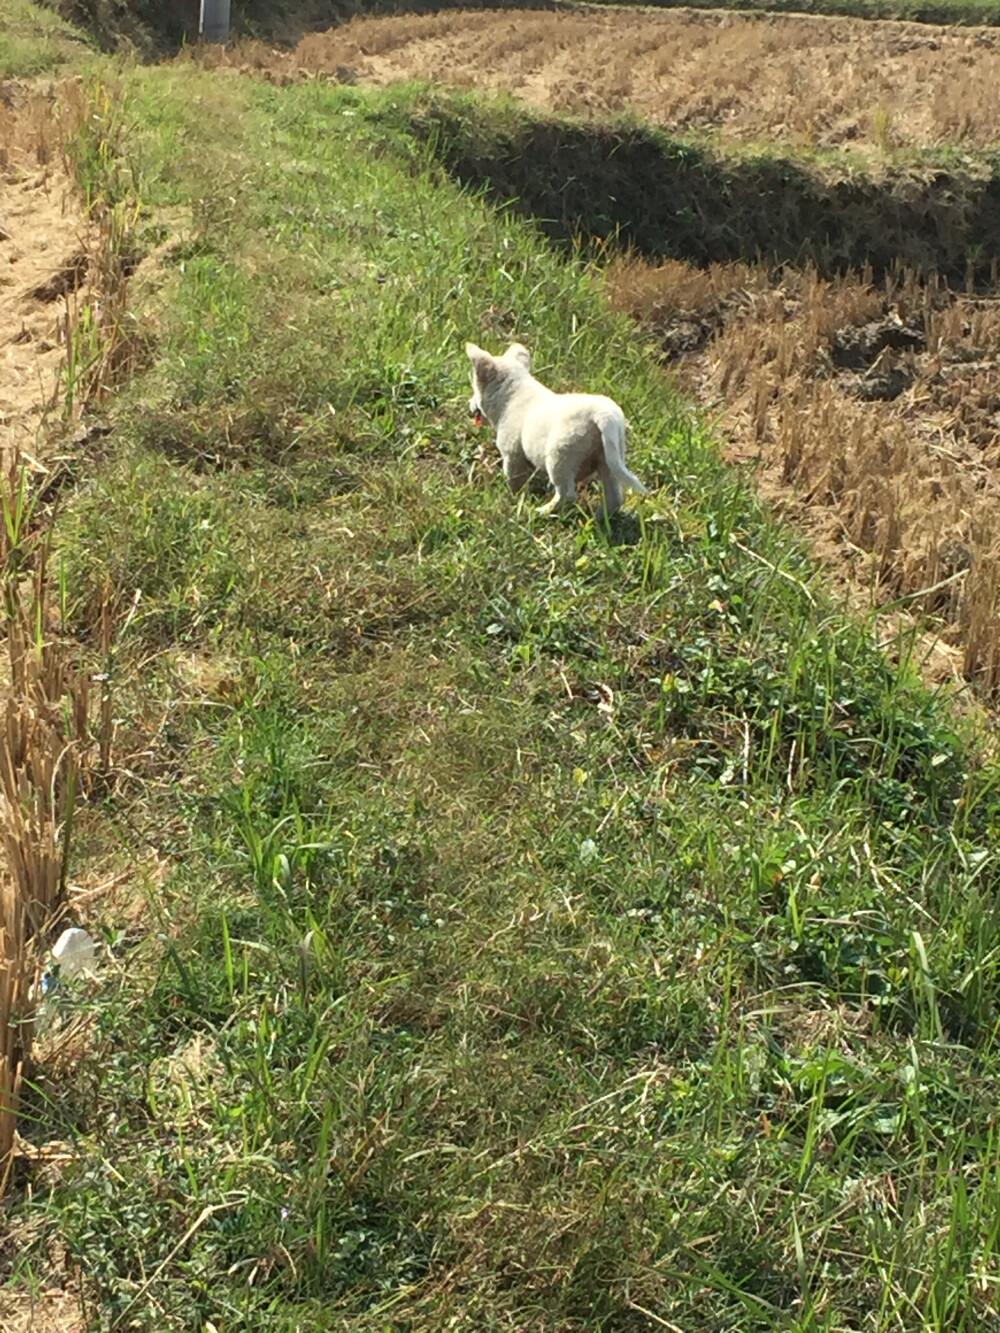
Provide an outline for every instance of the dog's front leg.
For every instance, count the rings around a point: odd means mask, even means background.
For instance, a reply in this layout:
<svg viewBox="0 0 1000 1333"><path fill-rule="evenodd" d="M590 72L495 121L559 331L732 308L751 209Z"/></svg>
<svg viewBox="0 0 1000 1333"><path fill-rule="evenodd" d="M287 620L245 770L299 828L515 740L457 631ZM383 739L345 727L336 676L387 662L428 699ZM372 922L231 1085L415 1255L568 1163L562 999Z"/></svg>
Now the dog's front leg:
<svg viewBox="0 0 1000 1333"><path fill-rule="evenodd" d="M502 464L504 473L511 491L515 493L521 490L532 476L534 469L519 447L515 450L510 450L502 453Z"/></svg>

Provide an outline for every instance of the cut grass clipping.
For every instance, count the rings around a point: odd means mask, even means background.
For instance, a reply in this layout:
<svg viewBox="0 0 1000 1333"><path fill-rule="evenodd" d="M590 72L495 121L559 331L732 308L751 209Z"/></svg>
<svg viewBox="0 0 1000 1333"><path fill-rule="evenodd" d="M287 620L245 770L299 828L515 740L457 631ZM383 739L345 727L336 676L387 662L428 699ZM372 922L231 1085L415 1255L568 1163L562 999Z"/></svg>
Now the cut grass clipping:
<svg viewBox="0 0 1000 1333"><path fill-rule="evenodd" d="M533 226L460 192L402 137L392 95L306 85L277 89L177 66L128 72L116 153L99 156L84 121L76 160L109 195L138 186L149 246L163 241L156 215L183 219L132 296L137 315L157 327L158 359L119 397L114 430L63 497L56 538L67 586L66 626L100 660L100 606L122 610L112 652L118 731L106 798L79 820L74 882L127 876L128 891L93 909L109 965L78 1005L86 1034L70 1062L41 1065L22 1095L22 1132L33 1146L68 1139L69 1161L9 1200L8 1290L29 1293L79 1273L90 1329L613 1330L967 1330L998 1327L997 988L1000 965L996 769L917 680L904 639L893 663L827 604L801 552L732 477L626 317L610 313L587 266L553 254ZM506 493L489 444L467 421L466 337L498 349L513 335L530 345L546 382L614 393L632 420L630 461L655 490L608 535L585 517L542 523Z"/></svg>

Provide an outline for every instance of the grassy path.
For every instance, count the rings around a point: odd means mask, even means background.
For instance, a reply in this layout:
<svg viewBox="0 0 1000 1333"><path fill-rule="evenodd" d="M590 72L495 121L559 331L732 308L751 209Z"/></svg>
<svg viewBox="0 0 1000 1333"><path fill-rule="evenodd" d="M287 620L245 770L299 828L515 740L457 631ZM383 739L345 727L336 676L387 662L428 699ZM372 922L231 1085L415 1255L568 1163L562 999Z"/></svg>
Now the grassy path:
<svg viewBox="0 0 1000 1333"><path fill-rule="evenodd" d="M130 868L144 899L126 930L107 908L108 967L87 1052L34 1095L29 1137L72 1137L76 1156L57 1182L15 1205L14 1284L44 1275L56 1240L88 1278L93 1329L442 1330L978 1329L998 1327L996 775L913 678L828 606L789 536L770 525L661 375L630 324L608 312L596 274L555 257L533 228L457 192L405 138L391 106L407 93L264 85L176 66L125 75L120 126L93 126L79 153L93 190L142 197L146 245L162 240L159 217L187 218L139 308L156 349L116 409L116 432L77 482L57 525L75 629L86 639L106 585L119 606L115 667L118 786L82 823L80 862ZM516 333L551 383L614 392L632 421L631 461L655 489L610 536L580 518L542 524L505 494L467 417L466 337L497 348Z"/></svg>

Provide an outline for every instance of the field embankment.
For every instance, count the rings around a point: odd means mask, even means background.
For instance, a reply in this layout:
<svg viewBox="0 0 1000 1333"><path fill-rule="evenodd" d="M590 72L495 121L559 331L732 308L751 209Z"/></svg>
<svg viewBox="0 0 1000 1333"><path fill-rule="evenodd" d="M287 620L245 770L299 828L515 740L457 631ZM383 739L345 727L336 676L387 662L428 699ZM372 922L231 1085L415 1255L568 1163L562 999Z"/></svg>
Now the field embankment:
<svg viewBox="0 0 1000 1333"><path fill-rule="evenodd" d="M826 274L870 263L878 272L902 265L966 278L969 264L985 275L1000 251L1000 184L994 147L1000 115L1000 47L988 29L969 34L894 24L775 17L755 20L698 12L645 12L487 12L357 20L329 32L306 36L292 52L253 42L199 57L207 63L254 71L279 82L317 76L382 84L407 79L513 94L526 110L437 97L411 111L411 123L458 178L515 204L555 235L611 238L650 256L684 258L698 264L742 259L815 264Z"/></svg>
<svg viewBox="0 0 1000 1333"><path fill-rule="evenodd" d="M516 107L432 95L399 103L408 131L427 144L457 179L532 218L552 239L608 242L613 249L632 249L649 258L683 258L696 265L741 260L811 264L828 276L849 267L870 265L881 273L902 264L963 279L970 273L988 275L1000 255L1000 180L991 157L971 161L950 170L929 161L853 172L840 163L816 163L767 151L734 154L631 123L582 123L569 117L538 117Z"/></svg>
<svg viewBox="0 0 1000 1333"><path fill-rule="evenodd" d="M166 58L199 39L200 0L174 0L168 5L155 0L50 0L52 7L105 51L136 54L147 60ZM393 16L409 12L424 13L450 7L471 10L494 6L498 0L428 0L287 0L279 5L267 0L246 0L233 6L229 14L233 37L253 36L292 47L306 33L326 30L359 14ZM997 8L995 0L941 0L961 16L956 21L967 21L970 10L988 13ZM514 0L503 8L556 8L563 0ZM38 11L28 0L10 0L15 4Z"/></svg>
<svg viewBox="0 0 1000 1333"><path fill-rule="evenodd" d="M354 17L390 16L394 21L404 14L422 16L446 10L516 9L553 10L574 14L612 8L619 0L609 0L602 6L576 4L571 0L551 0L547 5L534 0L518 4L500 0L378 0L288 0L278 7L267 0L248 0L233 9L231 17L235 36L253 36L291 46L306 34L327 30ZM106 51L132 50L148 58L165 57L198 38L199 0L174 0L169 6L147 0L49 0L54 8L84 31ZM994 26L1000 21L1000 4L995 0L706 0L699 11L747 11L770 20L775 13L791 13L797 18L803 14L903 21L921 25ZM652 9L693 11L670 0L655 0ZM10 0L11 4L26 8L29 0ZM622 5L632 16L634 7Z"/></svg>

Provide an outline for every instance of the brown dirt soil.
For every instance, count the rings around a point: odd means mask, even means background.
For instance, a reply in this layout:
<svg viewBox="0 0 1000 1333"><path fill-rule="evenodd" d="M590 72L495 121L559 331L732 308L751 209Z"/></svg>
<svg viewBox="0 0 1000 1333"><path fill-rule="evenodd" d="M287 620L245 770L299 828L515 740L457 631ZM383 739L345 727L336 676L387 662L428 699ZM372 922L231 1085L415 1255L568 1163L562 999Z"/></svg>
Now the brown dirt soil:
<svg viewBox="0 0 1000 1333"><path fill-rule="evenodd" d="M87 1326L79 1297L58 1287L40 1290L33 1298L26 1294L8 1292L0 1293L0 1327L7 1333L82 1333Z"/></svg>
<svg viewBox="0 0 1000 1333"><path fill-rule="evenodd" d="M52 97L9 84L0 88L0 442L5 452L16 446L35 457L47 412L53 407L65 358L67 316L84 297L87 271L85 221L66 171L53 148Z"/></svg>
<svg viewBox="0 0 1000 1333"><path fill-rule="evenodd" d="M252 67L281 80L324 73L379 84L415 77L462 88L506 90L534 106L596 116L627 109L678 134L707 132L745 143L761 141L806 148L846 148L882 153L893 148L941 145L982 148L1000 139L1000 32L993 28L953 28L901 22L687 10L593 10L577 12L515 11L450 11L424 16L358 19L328 32L306 34L291 53L253 42L202 58Z"/></svg>

